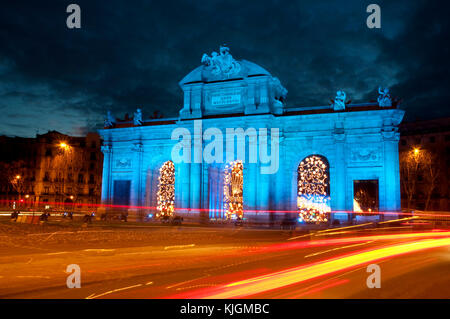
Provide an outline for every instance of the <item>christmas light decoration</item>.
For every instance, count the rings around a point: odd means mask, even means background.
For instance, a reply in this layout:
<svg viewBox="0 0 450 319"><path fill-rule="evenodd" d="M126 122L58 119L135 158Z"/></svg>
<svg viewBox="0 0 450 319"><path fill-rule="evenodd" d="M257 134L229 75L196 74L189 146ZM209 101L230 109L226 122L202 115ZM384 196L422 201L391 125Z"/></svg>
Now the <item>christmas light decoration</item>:
<svg viewBox="0 0 450 319"><path fill-rule="evenodd" d="M300 164L298 168L298 190L297 205L299 209L299 217L302 221L314 223L328 222L327 215L331 211L329 203L330 199L328 192L329 184L328 165L324 159L320 156L312 155L313 156L306 157Z"/></svg>
<svg viewBox="0 0 450 319"><path fill-rule="evenodd" d="M242 161L238 160L230 163L226 165L225 169L224 178L224 206L226 218L229 219L243 218L243 165Z"/></svg>
<svg viewBox="0 0 450 319"><path fill-rule="evenodd" d="M174 202L175 180L175 172L174 163L171 161L166 161L159 170L159 180L157 196L157 211L156 217L172 217L174 210Z"/></svg>

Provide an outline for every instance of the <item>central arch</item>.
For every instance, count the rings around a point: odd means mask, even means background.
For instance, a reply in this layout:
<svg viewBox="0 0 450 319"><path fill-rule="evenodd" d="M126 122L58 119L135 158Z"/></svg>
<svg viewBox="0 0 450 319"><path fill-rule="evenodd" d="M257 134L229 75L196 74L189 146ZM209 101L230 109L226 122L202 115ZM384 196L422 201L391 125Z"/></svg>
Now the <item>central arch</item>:
<svg viewBox="0 0 450 319"><path fill-rule="evenodd" d="M322 223L328 221L328 216L331 211L330 202L329 164L325 157L317 155L310 155L303 159L300 163L298 167L297 192L297 204L299 212L299 217L301 221L312 223Z"/></svg>
<svg viewBox="0 0 450 319"><path fill-rule="evenodd" d="M243 219L243 162L240 160L236 160L226 165L224 173L224 208L227 219Z"/></svg>

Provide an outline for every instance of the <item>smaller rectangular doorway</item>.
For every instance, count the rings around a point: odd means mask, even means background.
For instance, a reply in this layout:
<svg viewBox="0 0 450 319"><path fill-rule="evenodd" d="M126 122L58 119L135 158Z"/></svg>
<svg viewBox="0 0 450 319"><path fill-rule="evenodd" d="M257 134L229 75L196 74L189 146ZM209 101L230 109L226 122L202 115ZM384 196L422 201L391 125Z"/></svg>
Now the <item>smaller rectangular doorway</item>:
<svg viewBox="0 0 450 319"><path fill-rule="evenodd" d="M353 187L354 192L353 203L353 211L356 213L373 213L379 211L379 185L378 180L354 180Z"/></svg>
<svg viewBox="0 0 450 319"><path fill-rule="evenodd" d="M130 203L130 191L131 181L127 180L116 180L114 181L113 194L113 204L116 205L123 205L128 206Z"/></svg>

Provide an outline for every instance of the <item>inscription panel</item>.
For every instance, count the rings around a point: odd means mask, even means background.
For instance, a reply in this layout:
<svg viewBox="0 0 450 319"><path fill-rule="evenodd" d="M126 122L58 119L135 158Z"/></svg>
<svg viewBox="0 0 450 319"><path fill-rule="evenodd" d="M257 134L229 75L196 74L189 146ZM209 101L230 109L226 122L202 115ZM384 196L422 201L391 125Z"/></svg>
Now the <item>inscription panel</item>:
<svg viewBox="0 0 450 319"><path fill-rule="evenodd" d="M243 100L242 97L242 88L229 88L227 89L222 89L210 91L207 95L207 103L206 112L214 112L219 111L222 113L226 110L233 110L241 106Z"/></svg>
<svg viewBox="0 0 450 319"><path fill-rule="evenodd" d="M211 105L216 107L232 105L241 103L241 94L239 93L237 94L216 94L212 95L211 100Z"/></svg>

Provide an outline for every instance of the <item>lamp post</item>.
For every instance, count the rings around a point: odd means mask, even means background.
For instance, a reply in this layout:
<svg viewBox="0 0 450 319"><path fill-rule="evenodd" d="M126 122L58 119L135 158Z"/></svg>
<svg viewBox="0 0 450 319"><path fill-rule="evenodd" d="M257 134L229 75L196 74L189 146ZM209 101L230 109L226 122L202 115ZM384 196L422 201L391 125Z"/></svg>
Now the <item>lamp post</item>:
<svg viewBox="0 0 450 319"><path fill-rule="evenodd" d="M17 191L19 196L18 197L18 207L20 208L21 199L22 185L21 186L22 179L21 181L22 176L18 174L18 175L15 176L12 182L15 187L16 191Z"/></svg>
<svg viewBox="0 0 450 319"><path fill-rule="evenodd" d="M62 163L64 170L63 168L62 185L63 205L64 210L65 208L65 176L67 172L67 163L69 162L66 156L70 155L70 154L72 150L71 146L66 142L65 141L61 141L58 145L58 146L62 152L62 153L64 160Z"/></svg>

